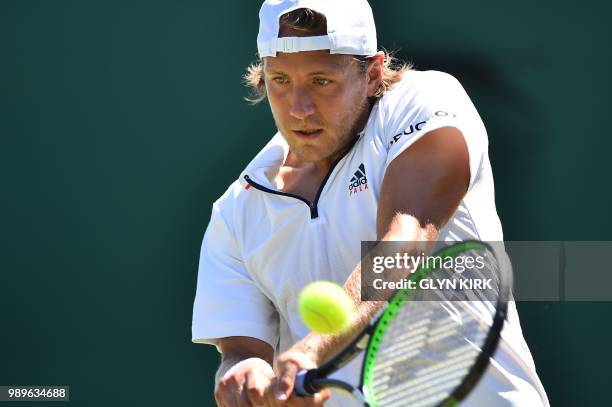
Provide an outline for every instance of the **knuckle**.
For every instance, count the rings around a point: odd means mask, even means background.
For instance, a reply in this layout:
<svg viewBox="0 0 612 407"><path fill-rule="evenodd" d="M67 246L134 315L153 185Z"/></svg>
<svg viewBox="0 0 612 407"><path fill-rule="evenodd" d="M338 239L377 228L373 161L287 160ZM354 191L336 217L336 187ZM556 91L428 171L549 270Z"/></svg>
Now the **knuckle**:
<svg viewBox="0 0 612 407"><path fill-rule="evenodd" d="M279 381L279 385L284 388L286 388L290 387L293 383L293 381L291 377L287 376L283 376Z"/></svg>
<svg viewBox="0 0 612 407"><path fill-rule="evenodd" d="M238 383L238 378L234 375L232 375L227 377L226 376L225 381L226 385L230 386L237 385Z"/></svg>
<svg viewBox="0 0 612 407"><path fill-rule="evenodd" d="M261 387L253 386L249 386L247 389L247 393L250 398L262 398L264 394L263 389L259 388Z"/></svg>

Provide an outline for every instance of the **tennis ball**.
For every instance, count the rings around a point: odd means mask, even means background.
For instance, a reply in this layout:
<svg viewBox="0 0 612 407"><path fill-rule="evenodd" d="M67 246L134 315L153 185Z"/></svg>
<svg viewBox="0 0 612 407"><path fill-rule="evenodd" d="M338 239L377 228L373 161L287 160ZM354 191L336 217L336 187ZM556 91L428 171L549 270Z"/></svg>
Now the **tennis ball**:
<svg viewBox="0 0 612 407"><path fill-rule="evenodd" d="M342 287L334 283L327 281L316 281L306 286L301 292L298 299L298 306L301 317L305 324L312 330L318 333L325 334L338 334L344 331L350 324L354 308L354 303Z"/></svg>

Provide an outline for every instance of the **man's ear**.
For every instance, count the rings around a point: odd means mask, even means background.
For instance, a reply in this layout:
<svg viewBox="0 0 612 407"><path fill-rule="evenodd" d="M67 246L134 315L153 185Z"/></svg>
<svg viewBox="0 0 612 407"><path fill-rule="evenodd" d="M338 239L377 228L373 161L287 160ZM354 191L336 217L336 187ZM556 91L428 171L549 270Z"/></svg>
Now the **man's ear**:
<svg viewBox="0 0 612 407"><path fill-rule="evenodd" d="M366 73L367 85L367 97L374 97L376 93L382 80L382 76L384 63L384 52L379 52L371 57L371 61L369 65Z"/></svg>

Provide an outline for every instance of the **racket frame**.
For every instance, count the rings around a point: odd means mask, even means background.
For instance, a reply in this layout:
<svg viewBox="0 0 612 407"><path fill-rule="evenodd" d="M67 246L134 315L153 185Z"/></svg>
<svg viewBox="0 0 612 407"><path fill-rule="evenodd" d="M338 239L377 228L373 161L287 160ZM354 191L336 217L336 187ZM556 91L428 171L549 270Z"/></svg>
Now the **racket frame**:
<svg viewBox="0 0 612 407"><path fill-rule="evenodd" d="M377 356L378 346L396 314L401 308L404 301L409 300L415 290L402 289L397 291L389 301L378 310L376 314L357 336L346 345L336 355L329 359L318 368L300 371L296 379L295 392L301 396L309 396L327 387L340 389L350 393L367 407L377 407L367 396L371 381L371 375ZM489 364L489 360L494 354L500 339L503 326L507 316L508 305L511 295L511 283L508 273L502 272L500 276L499 287L500 293L495 306L495 311L489 331L478 356L461 382L446 399L438 405L445 407L454 406L464 399L478 383ZM454 256L470 250L478 250L484 248L494 255L502 271L504 267L510 267L509 263L502 265L502 257L506 253L498 253L489 243L473 240L466 240L444 248L434 254L434 256ZM362 365L359 385L355 386L340 380L328 378L327 376L343 367L362 351L366 351ZM409 278L417 283L431 273L431 267L422 266Z"/></svg>

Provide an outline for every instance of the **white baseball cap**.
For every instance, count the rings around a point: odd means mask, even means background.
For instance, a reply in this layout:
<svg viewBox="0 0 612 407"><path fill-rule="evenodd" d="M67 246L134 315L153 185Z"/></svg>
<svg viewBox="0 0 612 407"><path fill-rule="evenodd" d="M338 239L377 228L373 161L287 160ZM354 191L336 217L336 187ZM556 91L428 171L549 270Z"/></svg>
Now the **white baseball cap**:
<svg viewBox="0 0 612 407"><path fill-rule="evenodd" d="M320 50L330 50L330 54L342 54L371 56L377 53L377 40L374 20L371 8L367 0L265 0L259 12L260 24L257 40L259 57L276 56L276 52L294 52ZM308 8L325 16L327 23L327 35L304 37L278 37L280 16L300 8Z"/></svg>

